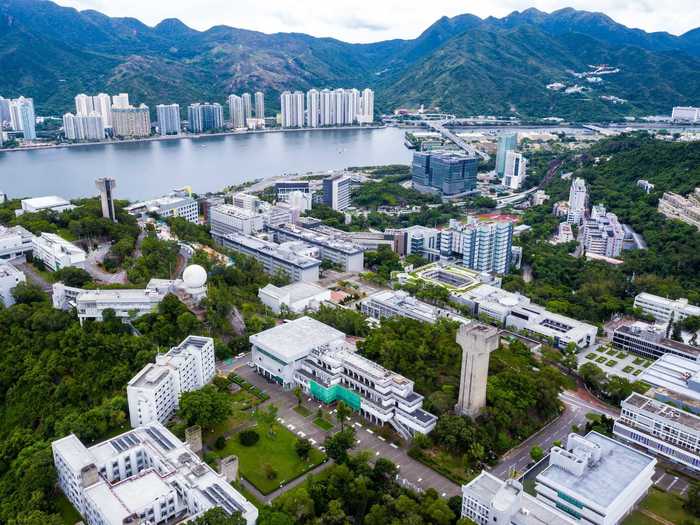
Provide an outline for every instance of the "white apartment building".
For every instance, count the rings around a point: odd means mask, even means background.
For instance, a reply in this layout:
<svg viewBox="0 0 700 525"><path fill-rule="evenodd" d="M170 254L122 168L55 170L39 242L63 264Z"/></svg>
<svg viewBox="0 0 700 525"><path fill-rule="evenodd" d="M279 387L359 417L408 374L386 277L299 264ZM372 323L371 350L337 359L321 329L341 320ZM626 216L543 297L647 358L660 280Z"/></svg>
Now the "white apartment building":
<svg viewBox="0 0 700 525"><path fill-rule="evenodd" d="M461 516L469 519L479 525L503 524L508 525L576 525L578 521L556 510L525 492L521 483L513 479L503 481L487 471L482 471L480 475L467 484L462 486L462 507Z"/></svg>
<svg viewBox="0 0 700 525"><path fill-rule="evenodd" d="M645 496L652 485L652 477L655 471L656 460L650 456L596 432L591 432L584 437L573 433L568 436L566 448L552 447L548 466L537 475L535 490L540 501L567 514L582 523L597 525L618 525Z"/></svg>
<svg viewBox="0 0 700 525"><path fill-rule="evenodd" d="M679 122L683 122L694 123L700 121L700 108L696 107L686 107L680 106L678 107L673 107L671 117L673 121Z"/></svg>
<svg viewBox="0 0 700 525"><path fill-rule="evenodd" d="M84 266L87 256L85 251L55 234L43 232L38 236L33 238L33 257L43 262L47 269L53 271L57 271L63 268L72 266L82 268Z"/></svg>
<svg viewBox="0 0 700 525"><path fill-rule="evenodd" d="M597 334L597 327L556 313L550 312L543 307L532 303L529 298L520 294L511 292L486 284L481 284L451 297L456 301L467 306L475 317L483 316L506 327L524 331L525 333L550 340L555 347L564 348L571 342L579 348L586 348L595 342Z"/></svg>
<svg viewBox="0 0 700 525"><path fill-rule="evenodd" d="M250 93L243 93L241 97L243 105L243 110L245 122L245 125L248 126L248 122L253 116L252 99Z"/></svg>
<svg viewBox="0 0 700 525"><path fill-rule="evenodd" d="M75 98L76 115L81 116L87 116L95 111L94 106L93 97L88 95L84 94L78 94Z"/></svg>
<svg viewBox="0 0 700 525"><path fill-rule="evenodd" d="M528 160L520 153L518 153L513 150L509 150L506 154L505 165L505 170L503 180L503 186L513 190L519 190L527 176L527 168Z"/></svg>
<svg viewBox="0 0 700 525"><path fill-rule="evenodd" d="M444 257L461 256L464 266L483 272L508 273L512 259L513 222L505 220L482 221L471 217L467 225L451 218L448 230L440 231L440 254Z"/></svg>
<svg viewBox="0 0 700 525"><path fill-rule="evenodd" d="M120 93L112 97L112 108L126 108L130 107L129 97L128 93Z"/></svg>
<svg viewBox="0 0 700 525"><path fill-rule="evenodd" d="M567 222L578 225L584 220L587 209L588 197L586 185L584 179L580 178L575 178L572 182L569 196L568 207Z"/></svg>
<svg viewBox="0 0 700 525"><path fill-rule="evenodd" d="M156 214L164 218L171 217L184 217L188 222L198 223L199 217L198 206L197 201L185 193L181 192L173 192L171 194L158 198L135 203L125 208L128 213L144 218L149 213Z"/></svg>
<svg viewBox="0 0 700 525"><path fill-rule="evenodd" d="M36 120L33 99L20 96L19 98L10 100L9 105L11 126L13 130L22 132L24 139L30 141L36 139Z"/></svg>
<svg viewBox="0 0 700 525"><path fill-rule="evenodd" d="M120 137L129 138L148 137L151 133L151 124L149 107L142 103L139 107L118 107L113 104L112 111L113 128L115 136Z"/></svg>
<svg viewBox="0 0 700 525"><path fill-rule="evenodd" d="M229 114L230 116L231 125L233 129L240 129L245 128L245 121L246 123L243 101L241 97L233 94L228 97Z"/></svg>
<svg viewBox="0 0 700 525"><path fill-rule="evenodd" d="M93 96L93 106L94 110L102 119L104 129L111 129L113 125L112 122L112 110L111 112L112 105L110 95L103 93Z"/></svg>
<svg viewBox="0 0 700 525"><path fill-rule="evenodd" d="M665 403L637 393L633 393L621 403L621 414L614 424L613 433L621 440L646 449L650 453L682 465L696 472L700 471L700 417Z"/></svg>
<svg viewBox="0 0 700 525"><path fill-rule="evenodd" d="M180 134L181 128L181 121L180 108L179 104L160 104L156 106L156 111L158 126L158 131L161 136L172 135L176 135Z"/></svg>
<svg viewBox="0 0 700 525"><path fill-rule="evenodd" d="M302 317L251 336L252 353L251 360L260 374L280 384L287 390L299 385L308 394L325 403L343 400L348 406L376 424L389 424L406 438L417 432L427 434L435 427L438 418L422 409L423 396L413 391L413 382L351 351L345 342L345 334L309 317Z"/></svg>
<svg viewBox="0 0 700 525"><path fill-rule="evenodd" d="M320 123L320 96L319 91L315 89L312 89L307 92L306 96L307 118L307 126L313 128L319 127Z"/></svg>
<svg viewBox="0 0 700 525"><path fill-rule="evenodd" d="M66 113L63 117L63 126L66 139L79 141L86 140L103 140L105 136L103 119L99 114L94 111L84 115L74 115L70 113Z"/></svg>
<svg viewBox="0 0 700 525"><path fill-rule="evenodd" d="M225 235L231 233L241 233L247 235L253 234L263 230L264 224L264 219L263 215L249 209L231 205L224 204L210 208L209 217L212 234L221 235Z"/></svg>
<svg viewBox="0 0 700 525"><path fill-rule="evenodd" d="M646 292L643 292L635 296L634 307L641 309L644 314L653 316L656 321L666 324L672 319L676 322L684 319L690 316L700 316L700 307L688 303L688 299L684 298L673 300L654 295Z"/></svg>
<svg viewBox="0 0 700 525"><path fill-rule="evenodd" d="M25 255L33 251L33 241L34 235L30 232L21 226L6 227L0 225L0 260L12 260L20 258L23 259Z"/></svg>
<svg viewBox="0 0 700 525"><path fill-rule="evenodd" d="M6 309L15 303L12 292L19 283L26 282L26 278L23 272L19 270L9 263L1 262L0 265L0 300Z"/></svg>
<svg viewBox="0 0 700 525"><path fill-rule="evenodd" d="M282 120L281 124L283 128L299 128L304 127L305 119L304 94L300 91L296 91L293 93L286 91L281 94L281 112Z"/></svg>
<svg viewBox="0 0 700 525"><path fill-rule="evenodd" d="M127 394L131 427L137 427L149 424L155 421L165 423L177 410L182 393L200 389L211 381L215 374L215 358L213 338L190 335L179 345L170 349L167 353L157 355L155 362L147 365L130 380L127 386Z"/></svg>
<svg viewBox="0 0 700 525"><path fill-rule="evenodd" d="M402 290L396 291L387 290L378 292L365 299L360 303L361 311L370 317L377 320L399 316L433 324L442 319L448 319L466 324L471 321L453 312L430 305L419 300Z"/></svg>
<svg viewBox="0 0 700 525"><path fill-rule="evenodd" d="M273 310L276 314L280 314L284 308L293 313L302 313L308 310L317 310L323 302L330 301L331 297L331 291L312 283L304 282L296 282L282 287L269 284L264 287L259 289L258 296L261 302Z"/></svg>
<svg viewBox="0 0 700 525"><path fill-rule="evenodd" d="M676 219L700 229L700 187L694 189L694 192L685 197L671 192L665 192L659 201L658 208L658 212L670 219Z"/></svg>
<svg viewBox="0 0 700 525"><path fill-rule="evenodd" d="M615 214L606 211L605 207L601 205L597 205L592 207L591 217L583 222L583 242L586 252L589 253L609 257L617 257L622 253L625 233L623 228Z"/></svg>
<svg viewBox="0 0 700 525"><path fill-rule="evenodd" d="M15 210L16 215L20 215L24 213L33 213L43 211L51 211L58 213L76 208L69 201L61 197L53 195L50 196L38 197L21 200L21 210Z"/></svg>
<svg viewBox="0 0 700 525"><path fill-rule="evenodd" d="M248 525L255 525L258 515L258 510L229 483L234 480L217 473L197 456L188 445L182 442L161 424L154 422L87 448L73 433L51 443L59 487L81 515L87 525L111 525L171 523L188 521L215 507L221 507L228 515L241 514Z"/></svg>
<svg viewBox="0 0 700 525"><path fill-rule="evenodd" d="M341 211L349 207L351 203L352 176L349 173L337 173L323 180L323 200L324 204L337 211Z"/></svg>
<svg viewBox="0 0 700 525"><path fill-rule="evenodd" d="M255 114L255 119L262 119L264 122L265 116L265 106L264 93L259 91L254 94Z"/></svg>

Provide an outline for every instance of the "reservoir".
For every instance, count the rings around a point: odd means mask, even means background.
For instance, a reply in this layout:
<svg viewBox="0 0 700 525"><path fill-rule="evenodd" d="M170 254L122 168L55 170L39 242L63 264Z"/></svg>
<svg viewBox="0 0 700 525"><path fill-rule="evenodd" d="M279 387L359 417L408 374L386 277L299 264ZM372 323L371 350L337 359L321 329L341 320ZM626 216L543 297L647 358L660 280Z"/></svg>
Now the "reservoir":
<svg viewBox="0 0 700 525"><path fill-rule="evenodd" d="M55 194L67 198L72 198L97 195L94 179L107 176L117 180L117 198L140 199L159 196L174 188L190 185L196 193L205 193L247 181L281 175L359 166L410 163L412 152L403 146L405 130L396 128L352 129L256 133L170 140L101 144L0 153L0 191L12 198Z"/></svg>

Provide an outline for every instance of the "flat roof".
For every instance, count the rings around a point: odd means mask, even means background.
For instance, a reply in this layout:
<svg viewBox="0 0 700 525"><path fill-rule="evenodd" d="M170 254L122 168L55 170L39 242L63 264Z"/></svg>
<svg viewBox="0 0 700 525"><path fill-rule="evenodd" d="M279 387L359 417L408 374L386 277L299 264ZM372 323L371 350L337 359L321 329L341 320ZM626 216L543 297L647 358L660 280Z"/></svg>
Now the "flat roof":
<svg viewBox="0 0 700 525"><path fill-rule="evenodd" d="M310 317L306 316L274 327L249 337L252 344L261 347L265 350L274 354L287 363L292 362L305 357L315 348L326 345L338 340L344 340L345 334L336 329Z"/></svg>
<svg viewBox="0 0 700 525"><path fill-rule="evenodd" d="M51 196L46 196L24 199L21 202L22 206L26 205L33 208L38 209L43 209L70 205L69 201L61 197L54 195L49 195Z"/></svg>
<svg viewBox="0 0 700 525"><path fill-rule="evenodd" d="M550 464L537 476L537 480L545 483L550 483L555 487L563 487L568 495L575 498L579 497L604 507L611 505L615 500L651 463L656 462L653 458L619 442L596 432L591 432L586 435L585 439L600 446L601 450L601 460L591 466L587 466L581 476L577 476L559 466Z"/></svg>
<svg viewBox="0 0 700 525"><path fill-rule="evenodd" d="M700 348L689 345L664 337L663 332L653 328L652 325L645 325L645 323L637 322L631 325L623 325L617 328L614 332L619 332L646 341L650 341L666 348L670 348L683 353L694 356L694 360L700 358Z"/></svg>
<svg viewBox="0 0 700 525"><path fill-rule="evenodd" d="M695 431L700 431L700 417L689 413L662 402L637 393L633 393L623 402L639 409L651 413L657 418L666 420L692 429Z"/></svg>
<svg viewBox="0 0 700 525"><path fill-rule="evenodd" d="M113 485L112 489L115 494L121 501L128 502L128 507L132 512L139 511L148 504L174 490L167 484L152 470L138 476L128 478L123 481Z"/></svg>
<svg viewBox="0 0 700 525"><path fill-rule="evenodd" d="M291 303L308 298L314 297L326 291L326 289L316 284L302 281L298 281L282 287L278 287L272 284L271 283L260 289L272 295L278 296L289 294Z"/></svg>
<svg viewBox="0 0 700 525"><path fill-rule="evenodd" d="M78 472L84 467L94 462L94 460L88 450L78 438L73 433L52 443L52 446L64 459L68 463L72 470Z"/></svg>
<svg viewBox="0 0 700 525"><path fill-rule="evenodd" d="M665 354L655 361L638 376L638 380L643 381L654 386L660 387L684 397L700 402L700 391L693 389L689 384L689 379L696 378L700 383L700 363L678 356L671 354Z"/></svg>
<svg viewBox="0 0 700 525"><path fill-rule="evenodd" d="M124 519L134 514L128 510L124 503L119 500L109 486L107 482L103 481L85 489L85 496L90 499L108 521L108 525L123 525Z"/></svg>

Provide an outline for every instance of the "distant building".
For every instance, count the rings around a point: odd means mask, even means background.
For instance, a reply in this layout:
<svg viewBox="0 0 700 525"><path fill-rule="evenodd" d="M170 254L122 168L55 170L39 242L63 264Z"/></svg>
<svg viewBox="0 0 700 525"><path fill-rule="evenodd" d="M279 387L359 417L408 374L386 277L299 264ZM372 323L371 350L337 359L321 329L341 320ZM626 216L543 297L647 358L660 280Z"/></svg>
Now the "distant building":
<svg viewBox="0 0 700 525"><path fill-rule="evenodd" d="M200 133L219 130L223 129L224 125L224 116L223 107L218 103L212 104L208 103L197 103L191 104L188 108L188 129L194 133Z"/></svg>
<svg viewBox="0 0 700 525"><path fill-rule="evenodd" d="M312 89L307 92L306 96L307 118L307 126L313 128L319 127L320 123L320 100L319 91L315 89Z"/></svg>
<svg viewBox="0 0 700 525"><path fill-rule="evenodd" d="M23 272L22 272L9 263L5 262L0 262L0 303L7 309L15 303L12 292L18 284L26 282L26 278Z"/></svg>
<svg viewBox="0 0 700 525"><path fill-rule="evenodd" d="M33 243L34 235L23 227L19 226L7 227L0 225L0 261L11 261L17 259L24 260L25 256L33 251Z"/></svg>
<svg viewBox="0 0 700 525"><path fill-rule="evenodd" d="M380 291L363 300L360 304L361 311L368 316L378 320L394 317L405 317L432 324L441 319L447 319L467 324L471 321L453 312L427 304L411 296L406 291Z"/></svg>
<svg viewBox="0 0 700 525"><path fill-rule="evenodd" d="M36 128L35 130L36 120L33 99L20 96L19 98L10 100L9 105L11 127L15 131L21 131L25 140L31 141L36 139Z"/></svg>
<svg viewBox="0 0 700 525"><path fill-rule="evenodd" d="M434 261L440 258L441 252L441 233L438 229L417 225L399 229L386 229L385 233L392 234L398 237L398 246L397 253L402 256L416 254L430 261Z"/></svg>
<svg viewBox="0 0 700 525"><path fill-rule="evenodd" d="M232 129L241 129L245 127L245 113L242 98L233 94L228 97L229 112Z"/></svg>
<svg viewBox="0 0 700 525"><path fill-rule="evenodd" d="M87 257L85 251L62 238L56 234L43 232L38 236L33 238L33 259L42 261L46 268L51 271L57 271L63 268L70 267L83 268Z"/></svg>
<svg viewBox="0 0 700 525"><path fill-rule="evenodd" d="M161 136L172 135L178 135L181 130L180 107L178 104L170 104L166 105L160 104L156 106L156 110L158 125L158 129Z"/></svg>
<svg viewBox="0 0 700 525"><path fill-rule="evenodd" d="M154 363L147 364L127 384L127 395L131 427L135 428L155 422L164 423L170 419L179 406L181 394L200 389L211 381L215 374L215 363L214 342L211 338L190 335L179 345L170 349L167 353L157 355Z"/></svg>
<svg viewBox="0 0 700 525"><path fill-rule="evenodd" d="M559 223L556 243L565 243L570 242L575 240L571 224L567 222Z"/></svg>
<svg viewBox="0 0 700 525"><path fill-rule="evenodd" d="M681 298L674 300L654 295L646 292L643 292L635 296L634 307L641 309L644 314L653 316L655 320L665 324L672 319L676 322L691 316L700 316L700 306L690 305L687 298Z"/></svg>
<svg viewBox="0 0 700 525"><path fill-rule="evenodd" d="M579 522L597 525L615 525L620 523L646 495L651 486L656 464L655 459L624 444L595 432L590 432L584 437L577 434L569 434L565 449L557 446L552 447L549 458L549 465L537 475L535 489L538 500L569 515Z"/></svg>
<svg viewBox="0 0 700 525"><path fill-rule="evenodd" d="M544 204L548 199L549 201L549 197L544 190L538 190L532 194L532 205L534 206L538 206Z"/></svg>
<svg viewBox="0 0 700 525"><path fill-rule="evenodd" d="M502 274L508 273L512 260L513 223L508 220L493 220L483 221L476 219L471 219L468 223L464 224L456 220L450 220L449 229L441 231L440 242L440 252L443 257L461 256L464 266L483 272L494 272Z"/></svg>
<svg viewBox="0 0 700 525"><path fill-rule="evenodd" d="M696 122L700 121L700 108L696 107L684 107L680 106L673 108L671 117L674 122L696 123Z"/></svg>
<svg viewBox="0 0 700 525"><path fill-rule="evenodd" d="M278 201L287 201L289 194L295 191L299 191L305 194L311 194L310 184L308 180L284 180L275 182L275 194Z"/></svg>
<svg viewBox="0 0 700 525"><path fill-rule="evenodd" d="M361 109L358 115L358 123L370 124L374 122L374 91L366 87L362 92L360 104Z"/></svg>
<svg viewBox="0 0 700 525"><path fill-rule="evenodd" d="M242 102L243 106L244 122L245 126L248 126L248 121L252 119L253 117L252 99L250 93L244 93L241 97Z"/></svg>
<svg viewBox="0 0 700 525"><path fill-rule="evenodd" d="M646 180L642 179L638 179L640 180L637 180L637 186L641 188L647 194L654 190L655 186L655 185Z"/></svg>
<svg viewBox="0 0 700 525"><path fill-rule="evenodd" d="M107 177L104 177L96 179L95 184L97 188L100 192L100 196L102 212L103 217L115 222L117 222L116 214L114 204L114 190L116 187L116 182L113 178Z"/></svg>
<svg viewBox="0 0 700 525"><path fill-rule="evenodd" d="M614 348L639 355L648 359L657 359L666 354L670 354L694 361L700 361L700 348L669 339L664 336L664 330L642 322L636 322L630 325L623 325L614 330L612 342Z"/></svg>
<svg viewBox="0 0 700 525"><path fill-rule="evenodd" d="M496 163L496 173L498 177L503 178L505 173L507 155L509 151L514 151L517 147L517 133L504 133L499 136Z"/></svg>
<svg viewBox="0 0 700 525"><path fill-rule="evenodd" d="M148 214L156 214L161 217L165 218L170 217L182 217L190 222L197 223L199 219L197 201L188 195L182 192L174 192L165 196L149 200L138 202L125 208L127 212L133 215L144 217Z"/></svg>
<svg viewBox="0 0 700 525"><path fill-rule="evenodd" d="M114 134L118 137L130 138L147 137L151 135L151 129L150 112L148 106L142 104L138 107L117 107L113 105L112 112Z"/></svg>
<svg viewBox="0 0 700 525"><path fill-rule="evenodd" d="M588 199L587 189L584 179L580 178L576 178L572 182L569 196L567 222L577 225L580 225L585 218L587 209Z"/></svg>
<svg viewBox="0 0 700 525"><path fill-rule="evenodd" d="M113 128L112 107L111 97L107 94L101 93L92 97L94 110L102 119L104 130Z"/></svg>
<svg viewBox="0 0 700 525"><path fill-rule="evenodd" d="M438 192L444 195L448 196L477 191L477 177L478 157L455 152L415 152L413 156L412 169L411 167L413 187L422 192Z"/></svg>
<svg viewBox="0 0 700 525"><path fill-rule="evenodd" d="M76 208L69 201L61 197L52 195L50 196L38 197L21 200L21 210L16 210L15 213L20 216L23 213L33 213L43 211L51 211L58 213Z"/></svg>
<svg viewBox="0 0 700 525"><path fill-rule="evenodd" d="M112 97L112 107L121 109L130 107L129 97L128 93L121 93Z"/></svg>
<svg viewBox="0 0 700 525"><path fill-rule="evenodd" d="M659 201L658 208L658 212L670 219L676 219L700 229L700 187L697 187L687 198L671 192L665 192Z"/></svg>
<svg viewBox="0 0 700 525"><path fill-rule="evenodd" d="M304 282L296 282L286 286L278 287L270 283L264 287L259 289L258 296L261 302L273 310L276 314L280 314L284 308L290 312L298 314L310 310L317 310L321 303L331 300L331 291L312 283Z"/></svg>
<svg viewBox="0 0 700 525"><path fill-rule="evenodd" d="M514 190L520 189L527 175L527 167L528 161L522 154L514 151L508 151L506 157L505 168L503 178L503 185L508 188Z"/></svg>
<svg viewBox="0 0 700 525"><path fill-rule="evenodd" d="M350 174L346 173L339 173L331 176L323 180L323 200L324 204L337 211L341 211L347 208L351 205L351 198L352 178Z"/></svg>
<svg viewBox="0 0 700 525"><path fill-rule="evenodd" d="M142 523L171 523L188 521L214 507L221 507L227 515L240 514L248 525L255 525L258 515L256 507L246 500L230 483L233 479L215 472L193 452L189 445L182 442L161 424L153 423L131 430L88 448L72 433L51 443L59 487L88 525L122 525Z"/></svg>
<svg viewBox="0 0 700 525"><path fill-rule="evenodd" d="M284 128L300 128L304 126L304 117L305 113L304 102L304 94L298 90L293 93L286 91L281 94L281 114L282 118L281 125Z"/></svg>
<svg viewBox="0 0 700 525"><path fill-rule="evenodd" d="M70 113L66 113L63 117L63 125L65 138L69 140L81 141L88 140L96 141L105 139L105 131L103 120L99 114L93 112L87 115L74 115Z"/></svg>
<svg viewBox="0 0 700 525"><path fill-rule="evenodd" d="M258 119L265 119L265 106L264 93L259 91L255 93L254 104L255 102L255 117Z"/></svg>
<svg viewBox="0 0 700 525"><path fill-rule="evenodd" d="M223 236L229 233L240 233L248 235L261 231L264 226L264 221L262 215L251 210L226 204L223 204L209 209L211 231L213 235Z"/></svg>
<svg viewBox="0 0 700 525"><path fill-rule="evenodd" d="M610 257L618 257L622 252L625 235L625 231L614 213L609 212L601 205L593 206L591 217L583 222L583 244L587 253Z"/></svg>

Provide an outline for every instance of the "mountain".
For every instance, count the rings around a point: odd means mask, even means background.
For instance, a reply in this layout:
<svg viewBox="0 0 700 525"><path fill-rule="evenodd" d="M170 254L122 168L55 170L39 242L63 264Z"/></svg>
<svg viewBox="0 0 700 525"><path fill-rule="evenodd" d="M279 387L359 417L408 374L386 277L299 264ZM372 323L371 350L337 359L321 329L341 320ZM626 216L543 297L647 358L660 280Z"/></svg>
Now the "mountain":
<svg viewBox="0 0 700 525"><path fill-rule="evenodd" d="M266 34L222 25L198 32L176 19L166 19L152 28L132 18L111 18L93 10L83 11L62 7L47 0L0 0L0 94L34 96L39 114L59 114L73 108L73 97L79 92L129 92L134 101L150 104L177 102L182 106L194 101L223 101L229 92L264 90L270 109L278 108L280 91L316 87L374 87L379 111L422 104L461 114L507 114L523 116L558 116L574 119L614 118L669 111L672 105L700 103L700 28L679 36L627 28L601 13L562 9L548 14L532 8L500 18L481 18L467 14L439 19L415 39L356 44L295 33ZM574 90L571 94L546 88L557 81ZM590 66L610 65L609 73L595 74Z"/></svg>

